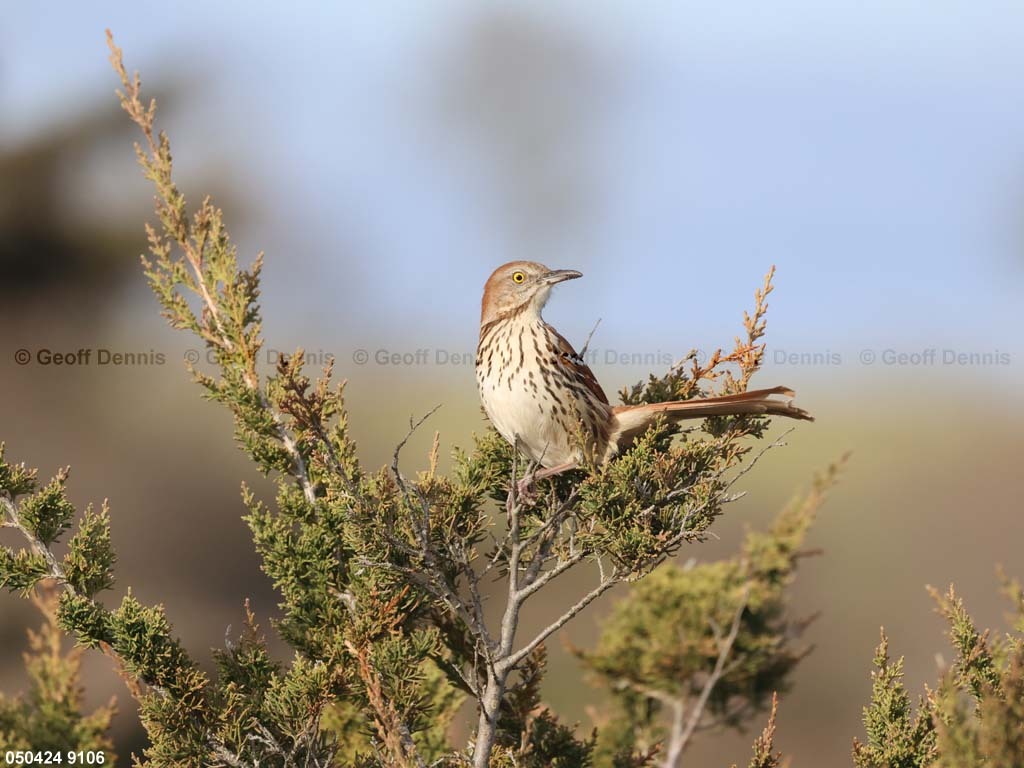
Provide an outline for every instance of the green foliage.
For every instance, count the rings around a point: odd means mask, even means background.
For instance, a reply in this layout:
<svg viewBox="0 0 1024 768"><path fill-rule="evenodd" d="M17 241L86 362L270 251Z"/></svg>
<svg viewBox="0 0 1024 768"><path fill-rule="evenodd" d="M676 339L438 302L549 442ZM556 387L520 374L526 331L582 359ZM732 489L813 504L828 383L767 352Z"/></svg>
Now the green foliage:
<svg viewBox="0 0 1024 768"><path fill-rule="evenodd" d="M663 425L653 428L638 439L630 451L586 479L578 488L583 519L595 524L583 541L598 550L606 552L614 561L629 569L636 564L654 565L666 555L666 542L672 542L671 550L684 539L696 539L706 530L721 511L722 499L727 483L720 469L731 465L740 457L725 440L685 441L673 446L671 439L674 430Z"/></svg>
<svg viewBox="0 0 1024 768"><path fill-rule="evenodd" d="M35 471L27 468L24 463L16 464L11 464L5 461L5 444L0 441L0 493L9 498L13 498L33 492L37 487Z"/></svg>
<svg viewBox="0 0 1024 768"><path fill-rule="evenodd" d="M979 632L952 586L945 594L930 590L949 626L949 637L957 655L955 664L917 704L916 714L903 684L903 659L891 662L885 633L876 654L871 701L863 712L867 743L854 740L853 759L857 768L995 768L1024 765L1024 638L1019 620L1024 613L1019 583L1005 580L1005 591L1014 603L1013 631L990 643L989 632Z"/></svg>
<svg viewBox="0 0 1024 768"><path fill-rule="evenodd" d="M65 530L69 528L75 512L74 508L66 496L65 487L68 474L68 469L62 469L46 486L23 501L19 510L19 522L37 539L44 545L48 546L56 541Z"/></svg>
<svg viewBox="0 0 1024 768"><path fill-rule="evenodd" d="M81 714L82 692L79 679L81 649L63 653L62 635L56 621L56 599L52 589L45 589L35 601L45 617L39 632L29 631L29 651L24 657L30 683L29 692L18 698L10 699L0 694L0 748L7 750L99 750L105 753L105 765L113 765L114 757L108 732L114 712L113 705L102 707L87 715Z"/></svg>
<svg viewBox="0 0 1024 768"><path fill-rule="evenodd" d="M944 596L933 589L929 590L938 605L940 613L946 618L950 625L949 636L959 660L954 667L954 682L958 688L969 691L975 699L979 700L986 691L991 690L997 693L1001 693L1000 675L992 654L988 646L987 635L979 633L964 606L963 602L951 587Z"/></svg>
<svg viewBox="0 0 1024 768"><path fill-rule="evenodd" d="M860 768L872 768L877 765L893 768L919 768L930 765L936 756L934 728L929 711L919 705L918 714L914 714L911 699L903 683L903 659L891 661L888 650L888 640L883 631L874 659L875 670L872 674L872 695L870 704L865 708L863 717L867 738L867 744L854 743L854 763Z"/></svg>
<svg viewBox="0 0 1024 768"><path fill-rule="evenodd" d="M69 522L63 490L66 471L59 474L44 490L37 492L36 471L27 469L24 464L9 464L4 457L4 446L0 442L0 522L4 527L16 529L29 538L29 547L17 549L0 545L0 587L28 596L42 579L54 575L49 553L40 536L46 536L52 543ZM18 498L32 493L21 506L17 504Z"/></svg>
<svg viewBox="0 0 1024 768"><path fill-rule="evenodd" d="M91 506L87 508L79 524L79 529L71 541L63 562L64 573L69 584L79 593L90 598L97 593L111 588L114 583L112 569L116 559L111 544L109 511L105 503L99 513L94 513Z"/></svg>
<svg viewBox="0 0 1024 768"><path fill-rule="evenodd" d="M92 599L72 590L66 590L61 594L58 618L61 628L76 638L79 645L89 648L99 648L109 643L111 636L109 629L109 613L103 606Z"/></svg>
<svg viewBox="0 0 1024 768"><path fill-rule="evenodd" d="M16 552L4 547L0 551L0 586L11 591L17 591L24 595L29 594L39 581L49 575L49 565L43 556L23 549Z"/></svg>
<svg viewBox="0 0 1024 768"><path fill-rule="evenodd" d="M496 768L582 768L591 767L594 747L594 738L582 741L575 736L574 729L559 722L558 718L546 707L530 717L526 730L522 731L520 743L512 744L499 742L494 751L490 764Z"/></svg>
<svg viewBox="0 0 1024 768"><path fill-rule="evenodd" d="M774 750L774 739L776 728L776 720L778 705L778 696L773 694L770 716L767 724L753 744L753 754L747 768L782 768L782 754Z"/></svg>
<svg viewBox="0 0 1024 768"><path fill-rule="evenodd" d="M788 675L805 652L790 642L807 623L787 618L785 590L792 581L806 534L840 467L835 464L817 480L811 492L782 509L768 532L749 532L740 553L731 559L683 567L665 564L633 588L629 598L621 601L605 622L596 650L578 654L596 681L611 692L617 704L616 726L600 736L600 754L603 760L627 747L645 749L667 737L670 723L674 733L681 733L684 722L741 727L749 713L765 707L775 691L786 689ZM688 737L679 735L669 749L678 757L688 745Z"/></svg>
<svg viewBox="0 0 1024 768"><path fill-rule="evenodd" d="M546 707L542 705L540 687L547 665L546 649L541 644L526 660L519 671L519 679L510 687L498 724L498 735L494 762L498 765L519 766L531 768L591 766L595 739L579 740L575 733L575 729L564 724Z"/></svg>

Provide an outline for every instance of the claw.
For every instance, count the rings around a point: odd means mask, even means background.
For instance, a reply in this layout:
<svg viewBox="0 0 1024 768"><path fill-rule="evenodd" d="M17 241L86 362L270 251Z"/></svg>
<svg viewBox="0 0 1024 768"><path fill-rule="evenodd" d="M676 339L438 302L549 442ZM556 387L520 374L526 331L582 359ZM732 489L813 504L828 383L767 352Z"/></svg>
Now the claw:
<svg viewBox="0 0 1024 768"><path fill-rule="evenodd" d="M536 492L536 479L535 475L531 473L516 482L515 493L509 495L506 504L507 512L511 512L513 500L521 503L530 504L534 503L537 497Z"/></svg>
<svg viewBox="0 0 1024 768"><path fill-rule="evenodd" d="M522 478L517 482L516 495L526 503L531 503L536 500L536 479L535 475L531 474Z"/></svg>

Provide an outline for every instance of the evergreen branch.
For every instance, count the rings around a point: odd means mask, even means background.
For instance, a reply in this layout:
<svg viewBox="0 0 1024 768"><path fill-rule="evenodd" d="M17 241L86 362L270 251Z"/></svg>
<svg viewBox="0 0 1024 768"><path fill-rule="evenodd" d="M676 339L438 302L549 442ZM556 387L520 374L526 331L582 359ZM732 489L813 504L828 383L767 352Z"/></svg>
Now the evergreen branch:
<svg viewBox="0 0 1024 768"><path fill-rule="evenodd" d="M663 550L652 565L657 565L674 552L676 547L684 541L694 538L697 534L687 528L688 521L696 515L711 508L715 504L721 504L730 503L741 498L745 494L729 495L728 491L744 476L750 472L766 453L773 449L786 446L784 439L792 430L792 428L785 432L776 440L763 446L725 485L722 491L714 498L709 499L698 508L689 510L679 525L680 530L666 541ZM688 488L681 488L668 493L666 499L674 500L688 492ZM656 506L646 508L645 513L652 511Z"/></svg>
<svg viewBox="0 0 1024 768"><path fill-rule="evenodd" d="M111 579L96 572L106 570L113 561L107 529L106 508L98 517L87 509L78 534L72 539L62 565L48 545L26 521L35 520L38 495L21 502L6 488L0 488L0 506L6 526L19 530L32 552L46 564L47 572L35 574L28 590L41 579L48 578L63 591L57 615L63 629L74 632L80 645L96 647L112 661L119 676L142 709L144 722L155 724L172 741L175 754L206 758L212 755L232 766L258 767L259 760L248 763L228 749L217 731L220 724L211 711L206 679L162 623L162 613L141 607L129 594L116 613L108 610L92 596L92 590L109 588ZM301 765L324 765L317 756L319 710L314 710L287 752L282 749L283 765L299 768L296 758L301 752L307 760ZM273 735L269 727L257 718L251 717L251 729ZM80 572L82 559L91 557L93 572ZM40 530L53 530L52 522L37 520ZM96 537L95 525L103 525L103 535ZM50 515L62 513L61 507L49 508ZM7 468L0 455L0 474ZM66 469L58 477L66 478Z"/></svg>
<svg viewBox="0 0 1024 768"><path fill-rule="evenodd" d="M7 518L6 523L8 527L14 528L21 533L31 550L46 562L48 571L45 575L69 594L78 599L87 601L91 605L104 612L103 607L89 596L81 593L69 580L65 571L48 546L22 523L22 517L19 513L17 500L6 490L0 490L0 504ZM126 672L127 661L107 642L99 643L100 650L114 662L134 698L140 701L143 693L137 684L142 683L157 694L164 697L169 695L167 690L160 686L143 680Z"/></svg>
<svg viewBox="0 0 1024 768"><path fill-rule="evenodd" d="M418 429L435 413L441 408L441 403L432 408L415 422L411 417L409 429L406 435L397 445L393 453L391 468L394 478L404 492L409 493L403 476L400 471L400 455L402 450Z"/></svg>
<svg viewBox="0 0 1024 768"><path fill-rule="evenodd" d="M136 147L140 163L156 187L159 213L166 233L180 249L192 272L191 279L178 278L200 297L204 310L198 319L187 313L187 307L173 305L182 314L169 316L173 325L191 328L210 344L227 352L241 355L244 362L242 376L243 383L257 398L260 406L271 419L278 440L290 459L293 477L300 486L308 502L315 503L317 494L303 455L286 427L281 413L272 405L260 386L256 365L257 355L262 342L258 334L248 332L244 316L231 333L223 318L216 290L210 284L211 275L203 259L211 231L220 231L219 211L215 211L209 198L205 198L191 226L185 212L185 198L174 183L169 142L165 134L154 134L156 103L152 99L146 108L141 101L141 82L137 72L130 78L125 68L121 49L114 42L109 28L106 32L111 64L121 80L124 91L117 91L122 108L142 131L146 144L146 150ZM169 250L166 242L147 226L153 251L164 261L159 265L170 271L170 262L166 261ZM143 259L155 288L160 287L149 262ZM262 253L257 259L251 279L255 281L262 259ZM171 288L165 292L165 305L172 305Z"/></svg>
<svg viewBox="0 0 1024 768"><path fill-rule="evenodd" d="M6 516L5 527L13 528L19 531L27 541L32 551L44 560L48 569L47 575L63 586L73 590L67 583L63 570L48 547L40 540L22 523L17 510L16 502L6 490L0 490L0 504L3 508Z"/></svg>
<svg viewBox="0 0 1024 768"><path fill-rule="evenodd" d="M364 567L375 568L399 574L413 584L443 602L453 615L465 622L472 632L482 640L481 646L486 652L490 647L488 631L481 614L477 614L435 571L424 569L427 573L422 573L416 568L401 566L388 561L374 561L360 558L358 562Z"/></svg>
<svg viewBox="0 0 1024 768"><path fill-rule="evenodd" d="M769 718L767 724L755 741L753 748L753 756L747 768L780 768L781 764L782 753L774 751L774 739L776 731L776 721L778 709L778 694L773 692Z"/></svg>
<svg viewBox="0 0 1024 768"><path fill-rule="evenodd" d="M402 721L394 706L384 695L379 674L374 669L365 647L358 648L348 642L349 650L357 661L357 668L359 676L367 690L369 700L377 716L378 734L388 747L390 754L397 759L397 768L425 768L425 763L419 754L407 725Z"/></svg>
<svg viewBox="0 0 1024 768"><path fill-rule="evenodd" d="M85 692L81 686L81 659L84 649L78 645L65 652L58 614L60 587L52 578L38 583L30 598L44 620L39 630L27 629L29 648L22 656L28 678L28 690L14 698L0 693L0 742L5 750L30 750L44 746L60 750L97 752L103 755L101 762L114 763L113 744L108 734L116 711L116 697L88 714L82 712Z"/></svg>

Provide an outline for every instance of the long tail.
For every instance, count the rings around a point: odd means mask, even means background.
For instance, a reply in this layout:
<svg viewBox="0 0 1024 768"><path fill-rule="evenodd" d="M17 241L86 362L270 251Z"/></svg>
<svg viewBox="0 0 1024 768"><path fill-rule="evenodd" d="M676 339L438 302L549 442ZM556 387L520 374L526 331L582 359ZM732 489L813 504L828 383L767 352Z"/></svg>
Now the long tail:
<svg viewBox="0 0 1024 768"><path fill-rule="evenodd" d="M721 415L740 415L747 414L784 416L797 419L813 421L813 417L806 411L794 405L787 399L776 399L775 394L789 399L795 396L795 391L783 386L752 391L733 395L633 406L618 406L613 409L616 419L616 425L612 432L610 443L621 452L659 416L663 414L672 422Z"/></svg>

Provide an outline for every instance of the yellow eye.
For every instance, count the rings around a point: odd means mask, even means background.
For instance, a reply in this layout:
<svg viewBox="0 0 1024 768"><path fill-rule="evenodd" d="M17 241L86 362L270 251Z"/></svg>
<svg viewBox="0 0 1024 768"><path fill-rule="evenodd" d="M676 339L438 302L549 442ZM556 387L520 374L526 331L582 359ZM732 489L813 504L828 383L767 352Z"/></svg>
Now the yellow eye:
<svg viewBox="0 0 1024 768"><path fill-rule="evenodd" d="M522 284L526 279L526 275L521 271L517 271L512 274L512 279L514 283L518 284Z"/></svg>

